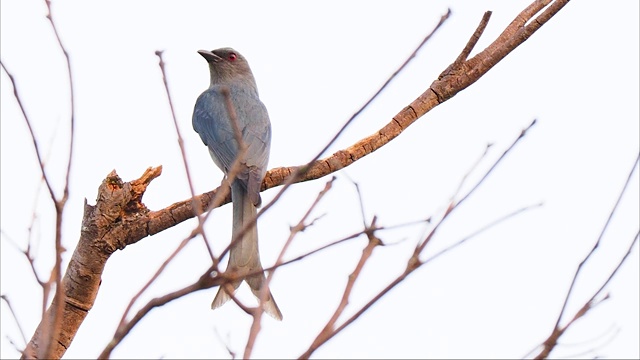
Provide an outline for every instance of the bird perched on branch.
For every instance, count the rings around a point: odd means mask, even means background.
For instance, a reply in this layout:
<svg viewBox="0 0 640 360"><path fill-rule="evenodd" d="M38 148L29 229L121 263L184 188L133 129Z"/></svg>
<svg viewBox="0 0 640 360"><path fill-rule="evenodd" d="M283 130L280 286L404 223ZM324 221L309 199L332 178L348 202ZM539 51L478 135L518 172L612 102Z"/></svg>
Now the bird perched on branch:
<svg viewBox="0 0 640 360"><path fill-rule="evenodd" d="M231 182L231 195L233 206L233 236L227 269L239 275L252 274L229 284L234 291L238 288L242 280L246 281L255 296L259 298L266 281L259 254L256 220L257 208L261 205L260 188L267 169L270 148L271 134L270 120L266 108L259 98L256 82L247 61L240 53L229 47L210 51L202 50L197 51L208 62L210 73L210 86L197 98L192 119L193 127L207 147L214 162L225 174ZM267 296L263 303L264 312L281 321L282 315L269 289L265 289ZM230 299L229 286L220 286L211 306L213 309L220 307Z"/></svg>

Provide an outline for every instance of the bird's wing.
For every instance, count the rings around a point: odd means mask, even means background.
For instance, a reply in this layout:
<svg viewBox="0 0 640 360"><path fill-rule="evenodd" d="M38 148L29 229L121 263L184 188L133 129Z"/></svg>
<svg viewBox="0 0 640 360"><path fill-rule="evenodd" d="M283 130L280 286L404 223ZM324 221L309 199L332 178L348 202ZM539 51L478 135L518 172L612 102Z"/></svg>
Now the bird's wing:
<svg viewBox="0 0 640 360"><path fill-rule="evenodd" d="M243 162L247 167L247 170L238 175L245 185L249 196L252 202L256 206L260 206L261 202L260 193L260 189L262 181L267 170L270 150L271 136L271 128L268 114L266 108L258 98L253 96L245 96L245 94L235 94L238 96L232 96L242 128L242 135L244 143L247 147Z"/></svg>
<svg viewBox="0 0 640 360"><path fill-rule="evenodd" d="M238 153L238 147L234 137L234 131L225 104L224 96L220 92L213 89L209 89L201 94L198 98L195 105L192 121L194 130L199 134L204 144L208 147L213 158L216 163L226 175L232 165Z"/></svg>
<svg viewBox="0 0 640 360"><path fill-rule="evenodd" d="M269 158L271 135L271 128L268 114L265 106L256 96L237 88L231 87L229 95L235 110L237 124L241 132L243 141L247 149L241 163L246 166L238 172L237 177L247 189L250 197L256 206L260 204L259 194L261 183L266 172ZM215 162L225 173L229 171L239 151L235 138L233 126L226 107L226 100L218 88L214 87L202 93L196 102L193 117L193 125L194 129L208 147Z"/></svg>

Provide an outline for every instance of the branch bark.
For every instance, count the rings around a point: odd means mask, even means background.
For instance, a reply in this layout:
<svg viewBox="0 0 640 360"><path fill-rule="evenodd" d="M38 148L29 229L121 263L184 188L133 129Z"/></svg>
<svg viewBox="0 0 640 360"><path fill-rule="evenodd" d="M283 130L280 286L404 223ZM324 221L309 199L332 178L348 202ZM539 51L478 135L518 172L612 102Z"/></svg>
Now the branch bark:
<svg viewBox="0 0 640 360"><path fill-rule="evenodd" d="M69 264L63 280L64 301L62 307L61 325L57 333L49 335L50 323L54 319L58 304L56 296L23 353L22 358L37 358L42 346L46 346L46 339L51 339L50 358L61 358L69 347L78 329L94 304L100 285L102 272L110 255L117 250L122 249L148 230L126 225L134 223L137 218L147 216L149 211L140 200L150 182L161 174L161 167L147 169L139 179L129 182L122 182L114 170L103 181L99 188L96 206L91 206L85 201L84 214L80 234L80 239Z"/></svg>

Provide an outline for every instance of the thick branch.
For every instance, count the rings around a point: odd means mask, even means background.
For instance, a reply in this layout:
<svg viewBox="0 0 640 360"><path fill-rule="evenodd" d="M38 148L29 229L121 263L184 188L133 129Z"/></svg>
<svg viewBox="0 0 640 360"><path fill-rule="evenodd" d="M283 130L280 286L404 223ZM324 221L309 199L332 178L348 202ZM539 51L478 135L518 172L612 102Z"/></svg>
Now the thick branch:
<svg viewBox="0 0 640 360"><path fill-rule="evenodd" d="M53 334L51 352L49 356L59 359L70 345L79 327L93 305L98 292L102 273L107 260L115 250L123 248L141 233L147 233L125 225L136 221L136 217L144 216L149 212L141 201L146 188L152 180L161 174L161 167L149 169L138 179L124 184L113 170L101 184L95 206L88 205L85 200L84 216L81 227L80 239L68 266L67 271L62 281L64 293L64 302L60 318L62 322L59 332ZM39 347L44 346L42 334L48 332L50 323L53 319L58 302L56 297L48 309L23 354L23 358L37 358ZM119 232L123 223L128 233Z"/></svg>

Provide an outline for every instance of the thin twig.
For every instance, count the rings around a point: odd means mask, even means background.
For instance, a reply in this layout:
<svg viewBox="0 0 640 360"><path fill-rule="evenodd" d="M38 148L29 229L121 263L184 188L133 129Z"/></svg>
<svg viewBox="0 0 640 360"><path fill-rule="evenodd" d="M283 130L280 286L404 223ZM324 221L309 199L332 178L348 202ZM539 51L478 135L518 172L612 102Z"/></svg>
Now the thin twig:
<svg viewBox="0 0 640 360"><path fill-rule="evenodd" d="M220 342L220 343L224 345L227 351L231 358L232 359L236 359L236 355L235 351L232 350L228 343L228 340L226 341L223 340L217 329L218 328L214 328L214 333Z"/></svg>
<svg viewBox="0 0 640 360"><path fill-rule="evenodd" d="M73 81L69 55L61 40L51 13L51 5L49 0L44 0L48 10L46 17L49 21L59 46L65 57L67 66L70 96L70 131L69 148L63 192L61 197L57 198L50 181L46 174L44 162L36 137L17 90L13 76L8 72L4 64L0 64L9 77L14 90L14 94L30 132L42 174L54 206L56 215L55 226L55 259L50 278L50 286L55 283L55 293L51 306L55 306L52 318L43 317L43 321L47 322L46 330L35 341L37 345L29 343L27 347L32 347L28 353L41 358L47 358L52 356L61 325L62 311L64 307L64 292L61 273L63 248L61 239L62 223L64 208L69 195L69 180L73 156L74 140L75 116ZM43 303L49 299L43 298ZM49 295L45 290L44 295Z"/></svg>
<svg viewBox="0 0 640 360"><path fill-rule="evenodd" d="M277 199L279 199L289 186L297 182L309 169L328 149L339 137L354 120L373 102L392 81L410 62L415 57L417 53L444 23L452 12L448 9L446 14L442 15L439 22L434 28L422 41L411 54L403 63L385 82L374 94L371 98L364 103L345 123L321 151L317 153L317 155L305 165L298 167L295 172L291 175L283 185L283 187L274 197L271 202L264 206L259 213L258 216L263 212L267 211Z"/></svg>
<svg viewBox="0 0 640 360"><path fill-rule="evenodd" d="M154 53L159 59L159 65L166 94L170 109L175 130L178 139L177 139L181 154L190 192L192 196L193 206L196 210L202 208L199 199L196 195L189 166L187 160L186 151L184 147L184 142L179 127L171 95L169 89L167 78L165 71L165 64L162 56L164 52L159 50ZM215 258L215 257L203 230L201 232L205 246L212 260ZM196 216L200 225L201 225L203 221L199 212L196 212Z"/></svg>
<svg viewBox="0 0 640 360"><path fill-rule="evenodd" d="M424 264L430 262L443 255L443 254L452 250L467 242L469 240L475 237L493 227L503 222L524 212L529 211L535 208L539 207L543 205L542 203L532 205L523 207L507 214L485 225L468 235L451 245L431 256L423 261Z"/></svg>
<svg viewBox="0 0 640 360"><path fill-rule="evenodd" d="M62 42L52 15L50 0L45 0L47 8L47 13L46 17L49 21L53 30L59 46L65 57L66 62L69 87L70 122L69 149L65 177L63 196L59 199L52 197L56 210L55 263L52 272L52 278L55 282L56 286L53 304L57 304L54 319L51 325L51 334L57 333L56 329L60 328L62 321L62 313L64 306L64 289L62 285L62 254L65 250L62 246L62 229L63 211L69 196L69 182L73 156L73 150L75 142L74 138L75 120L75 104L73 74L71 69L70 58L68 53ZM53 337L49 336L46 342L47 346L42 347L44 357L48 357L52 352L54 345Z"/></svg>
<svg viewBox="0 0 640 360"><path fill-rule="evenodd" d="M421 42L409 56L400 66L366 102L350 117L336 134L327 144L307 165L310 165L321 157L338 138L351 123L373 102L406 66L414 59L418 52L444 23L449 17L452 11L448 8L446 13L442 15L438 23L432 30Z"/></svg>
<svg viewBox="0 0 640 360"><path fill-rule="evenodd" d="M120 327L112 339L106 346L98 357L100 359L105 359L110 357L110 355L115 348L138 323L153 309L167 304L182 297L201 290L205 290L217 286L223 286L228 283L228 280L221 276L211 277L212 266L210 267L193 283L175 291L153 299L148 302L141 308L136 313L130 320ZM360 232L338 240L302 255L294 259L282 263L280 266L286 265L297 261L303 258L358 237L364 233L364 231ZM238 301L238 305L248 314L252 314L253 310L248 308ZM257 273L257 272L244 275L242 277L247 277ZM270 268L266 270L272 271L274 269Z"/></svg>
<svg viewBox="0 0 640 360"><path fill-rule="evenodd" d="M588 311L594 308L605 300L610 299L608 294L603 298L599 300L594 299L601 293L603 289L615 275L631 253L633 249L637 244L640 237L640 230L632 240L624 256L618 263L615 269L611 273L599 290L595 292L591 298L583 304L583 305L574 315L571 320L567 322L564 326L554 328L551 334L542 344L537 346L526 355L534 353L535 349L542 348L542 350L533 359L544 359L548 358L551 352L556 346L560 337L565 333L574 322L586 315Z"/></svg>
<svg viewBox="0 0 640 360"><path fill-rule="evenodd" d="M56 196L51 183L46 175L44 159L34 132L31 121L27 114L16 85L14 77L10 71L6 67L0 59L0 65L8 76L11 83L13 89L14 97L21 111L26 124L30 134L36 155L39 165L42 176L51 197L55 202Z"/></svg>
<svg viewBox="0 0 640 360"><path fill-rule="evenodd" d="M286 252L296 235L312 224L313 224L313 220L310 224L305 224L307 219L323 197L325 196L332 187L335 177L331 177L333 178L327 182L324 187L317 196L315 200L307 210L298 223L292 227L288 238L280 252L272 271L270 271L260 292L259 301L259 305L253 312L253 320L243 357L245 359L249 359L259 332L261 328L261 321L264 303L267 299L269 295L269 285L277 268L282 265L284 256Z"/></svg>
<svg viewBox="0 0 640 360"><path fill-rule="evenodd" d="M365 216L364 204L361 191L358 183L352 179L346 174L345 175L354 186L356 190L356 194L357 194L360 207L361 217L362 217L363 227L367 228L366 214Z"/></svg>
<svg viewBox="0 0 640 360"><path fill-rule="evenodd" d="M68 198L69 188L69 179L73 156L74 140L75 118L75 110L74 89L73 74L71 69L70 58L66 49L62 42L51 13L51 4L50 0L44 0L47 6L48 12L46 16L50 23L53 30L59 46L63 53L66 59L67 71L70 95L70 130L69 149L65 180L65 185L62 199L59 199L63 206Z"/></svg>
<svg viewBox="0 0 640 360"><path fill-rule="evenodd" d="M362 315L375 303L406 278L410 274L426 263L419 259L426 245L435 235L438 229L449 216L473 193L477 190L479 186L503 159L508 152L512 150L519 141L523 138L527 130L535 123L535 119L531 124L522 131L520 135L502 154L476 183L459 201L453 199L442 217L431 230L423 241L417 245L409 259L405 271L397 277L374 297L340 325L335 328L335 318L331 319L305 352L298 358L303 359L309 358L315 350L339 333ZM489 224L468 237L473 237L507 219L519 212L517 211ZM467 242L468 238L463 240ZM343 294L343 302L345 298Z"/></svg>
<svg viewBox="0 0 640 360"><path fill-rule="evenodd" d="M218 285L217 281L210 277L208 273L204 273L198 280L191 284L178 290L162 296L152 299L140 309L136 313L129 322L128 322L115 334L113 339L108 343L98 357L100 359L105 359L109 358L111 353L114 349L139 322L147 314L153 309L164 305L172 301L197 291L207 289L212 287Z"/></svg>
<svg viewBox="0 0 640 360"><path fill-rule="evenodd" d="M36 270L33 256L32 256L30 244L28 244L26 250L22 250L18 244L13 241L11 237L3 230L1 230L1 233L9 243L11 245L19 252L24 255L30 265L33 274L36 281L43 289L48 285L46 281L42 281Z"/></svg>
<svg viewBox="0 0 640 360"><path fill-rule="evenodd" d="M575 286L577 278L582 268L599 246L613 216L621 201L623 196L626 191L640 159L640 153L635 161L624 185L623 188L619 193L618 197L614 206L610 212L608 217L594 245L590 251L580 263L577 268L569 288L565 297L564 302L554 327L559 327L560 322L565 311L571 294ZM602 290L601 288L598 292Z"/></svg>
<svg viewBox="0 0 640 360"><path fill-rule="evenodd" d="M523 139L527 132L536 122L535 118L529 125L522 130L518 137L511 144L500 156L484 174L480 180L476 182L474 186L463 196L458 200L452 199L449 206L441 219L434 227L430 233L420 245L416 248L415 255L416 256L422 252L433 236L439 227L452 211L465 201L487 178L501 162L505 157L518 143L522 139ZM413 260L418 261L417 257ZM465 178L469 175L467 174Z"/></svg>
<svg viewBox="0 0 640 360"><path fill-rule="evenodd" d="M484 14L479 24L469 40L459 55L457 59L453 62L452 67L455 68L459 68L468 58L473 49L476 45L489 22L492 12L487 10Z"/></svg>
<svg viewBox="0 0 640 360"><path fill-rule="evenodd" d="M333 246L355 239L366 233L366 231L374 231L378 232L387 230L391 230L423 223L429 223L431 219L425 219L416 221L389 226L381 227L383 226L377 226L374 228L365 229L353 234L344 237L340 239L336 240L316 249L304 254L298 256L289 260L282 262L279 266L289 265L289 264L300 261L309 256L313 255ZM263 269L266 271L270 271L274 270L276 266Z"/></svg>
<svg viewBox="0 0 640 360"><path fill-rule="evenodd" d="M192 230L192 233L184 239L178 246L164 261L154 274L140 290L132 297L124 311L118 326L116 330L116 335L120 330L120 329L126 326L126 319L135 303L139 298L155 281L166 268L169 264L177 255L189 242L193 238L198 235L198 232Z"/></svg>
<svg viewBox="0 0 640 360"><path fill-rule="evenodd" d="M4 295L0 295L0 298L5 301L14 320L15 321L21 336L24 344L26 345L27 343L26 337L21 325L17 318L16 314L7 296L3 294Z"/></svg>
<svg viewBox="0 0 640 360"><path fill-rule="evenodd" d="M197 281L181 289L165 295L159 298L155 298L151 300L145 305L127 322L120 325L114 336L101 353L99 359L108 358L115 348L147 313L153 309L164 305L172 301L194 292L228 284L230 280L226 278L221 274L212 278L211 272L215 270L213 265L205 271ZM427 220L421 220L392 226L382 227L377 226L372 228L366 229L342 238L316 249L308 252L297 257L265 269L243 275L243 277L247 277L263 271L273 272L275 268L288 265L325 250L346 242L357 238L369 231L378 231L391 230L406 226L412 226L418 223L421 223ZM249 308L233 297L232 298L240 308L248 314L253 315L254 309Z"/></svg>
<svg viewBox="0 0 640 360"><path fill-rule="evenodd" d="M469 177L476 169L482 161L487 155L490 148L491 148L492 144L487 144L484 151L478 158L476 161L465 174L460 181L458 186L450 198L450 202L453 202L457 197Z"/></svg>
<svg viewBox="0 0 640 360"><path fill-rule="evenodd" d="M598 336L594 339L590 339L584 342L583 346L585 345L589 345L596 341L600 341L600 343L592 346L588 349L577 353L573 353L566 356L565 359L570 359L587 358L586 354L594 354L598 350L603 348L613 342L620 332L620 327L610 327L606 332ZM579 344L570 344L565 343L561 344L564 348L571 346L576 346ZM607 339L601 340L605 335L606 337L608 332L610 334ZM588 357L594 359L599 358L596 356L590 356Z"/></svg>
<svg viewBox="0 0 640 360"><path fill-rule="evenodd" d="M619 193L616 201L608 216L594 245L587 255L583 259L578 266L575 272L553 329L550 335L542 344L542 350L534 357L537 359L547 358L550 354L557 344L558 340L571 325L576 320L585 315L595 304L595 298L600 295L624 262L628 258L640 235L640 231L638 231L622 259L618 262L616 267L610 274L600 287L572 318L566 325L560 327L560 323L566 312L567 306L576 285L577 279L588 260L593 256L600 245L604 235L613 217L616 212L623 197L627 190L633 176L640 161L640 152L633 164L622 189Z"/></svg>
<svg viewBox="0 0 640 360"><path fill-rule="evenodd" d="M374 248L382 244L382 241L374 235L374 231L369 229L375 228L376 217L374 217L370 226L365 231L369 240L366 247L363 250L360 259L353 272L348 276L348 280L340 302L331 318L330 319L314 340L307 351L300 358L308 358L312 352L331 338L338 332L335 328L335 324L346 308L348 304L351 293L356 282L360 275L365 264L372 254Z"/></svg>

